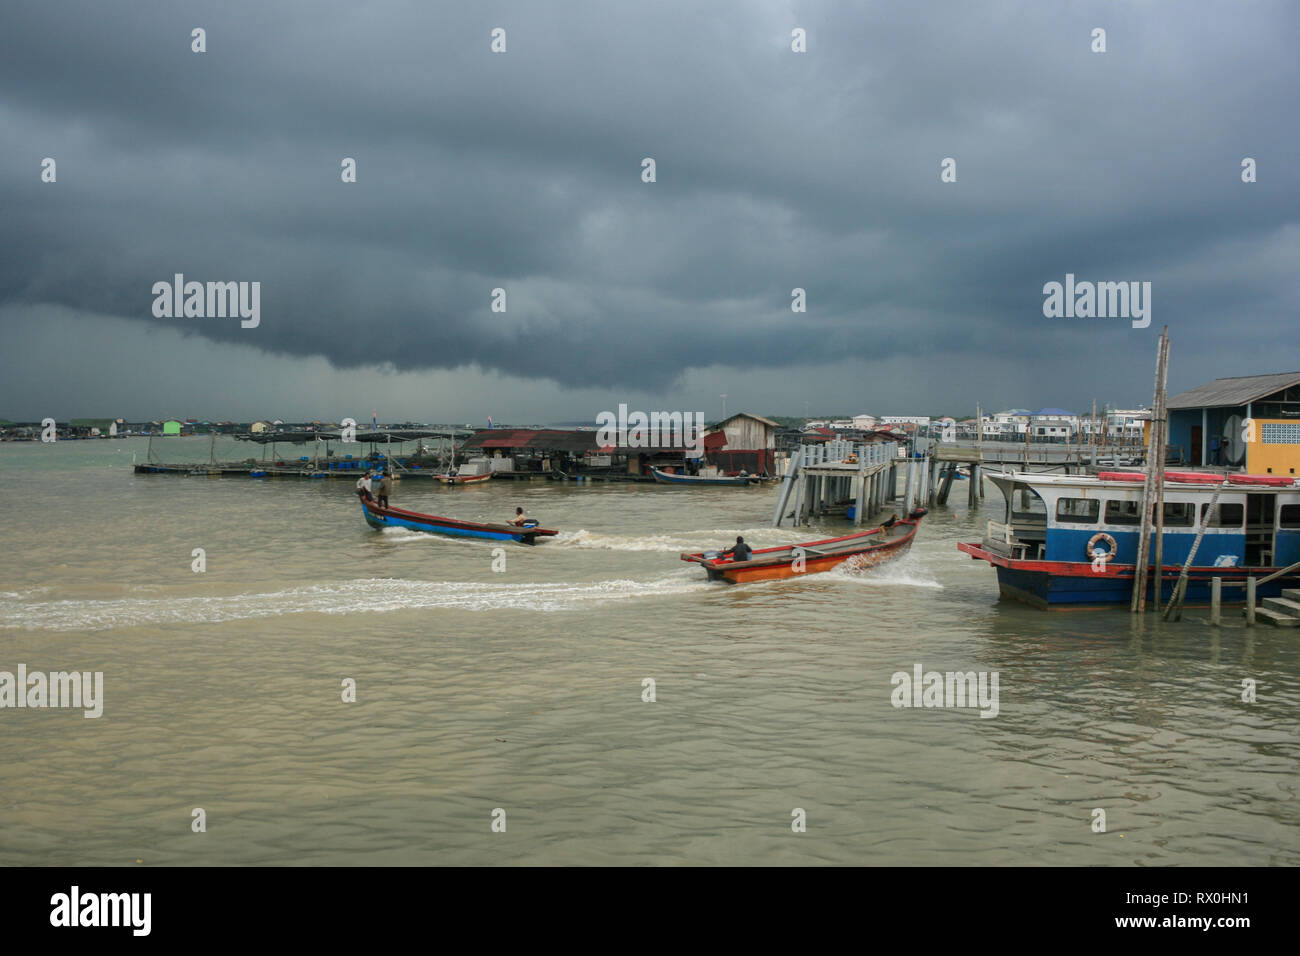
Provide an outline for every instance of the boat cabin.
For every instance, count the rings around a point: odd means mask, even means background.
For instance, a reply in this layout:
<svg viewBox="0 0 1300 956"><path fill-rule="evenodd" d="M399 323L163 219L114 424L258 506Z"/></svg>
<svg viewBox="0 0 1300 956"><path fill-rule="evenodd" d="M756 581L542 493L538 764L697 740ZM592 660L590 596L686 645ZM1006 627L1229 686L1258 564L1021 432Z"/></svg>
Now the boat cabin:
<svg viewBox="0 0 1300 956"><path fill-rule="evenodd" d="M1006 506L1002 521L989 521L983 547L993 552L1014 559L1091 563L1097 550L1113 554L1106 560L1122 565L1136 564L1140 534L1143 485L1140 473L1124 479L1084 476L1002 473L988 476L1004 495ZM1188 477L1188 481L1166 480L1164 492L1164 531L1163 558L1165 565L1183 564L1202 525L1206 529L1194 563L1198 566L1243 567L1284 567L1300 560L1300 485L1231 483L1228 487ZM1220 492L1214 513L1209 512L1216 490ZM1250 476L1229 476L1230 482L1246 481Z"/></svg>

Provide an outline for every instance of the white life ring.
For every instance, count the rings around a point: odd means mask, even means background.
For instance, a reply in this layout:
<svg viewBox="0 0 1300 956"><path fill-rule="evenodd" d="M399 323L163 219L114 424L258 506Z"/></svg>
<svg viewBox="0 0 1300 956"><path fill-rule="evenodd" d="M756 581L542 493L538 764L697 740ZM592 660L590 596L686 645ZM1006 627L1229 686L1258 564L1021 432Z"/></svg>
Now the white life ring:
<svg viewBox="0 0 1300 956"><path fill-rule="evenodd" d="M1117 550L1117 544L1115 538L1106 532L1099 532L1088 541L1086 547L1086 554L1089 559L1106 563L1115 557ZM1107 545L1109 550L1100 554L1096 553L1096 544L1104 541Z"/></svg>

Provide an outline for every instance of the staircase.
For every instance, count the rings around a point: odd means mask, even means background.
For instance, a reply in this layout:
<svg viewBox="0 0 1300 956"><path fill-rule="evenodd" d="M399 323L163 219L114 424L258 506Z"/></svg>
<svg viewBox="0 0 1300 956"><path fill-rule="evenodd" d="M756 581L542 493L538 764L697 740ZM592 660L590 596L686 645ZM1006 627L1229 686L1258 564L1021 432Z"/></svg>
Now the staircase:
<svg viewBox="0 0 1300 956"><path fill-rule="evenodd" d="M1278 627L1300 627L1300 589L1283 589L1281 597L1268 597L1257 603L1255 611L1256 618Z"/></svg>

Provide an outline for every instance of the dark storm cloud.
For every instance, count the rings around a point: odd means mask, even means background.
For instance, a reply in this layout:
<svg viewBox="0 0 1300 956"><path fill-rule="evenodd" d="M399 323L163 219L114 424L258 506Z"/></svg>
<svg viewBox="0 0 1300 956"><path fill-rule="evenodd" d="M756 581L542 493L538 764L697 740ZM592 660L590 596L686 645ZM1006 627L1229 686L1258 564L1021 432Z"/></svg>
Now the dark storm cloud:
<svg viewBox="0 0 1300 956"><path fill-rule="evenodd" d="M1023 362L1025 391L1060 389L1062 362L1087 364L1103 386L1131 393L1134 375L1149 381L1155 331L1170 322L1189 385L1221 373L1233 355L1250 364L1236 373L1295 367L1297 214L1294 38L1300 17L1291 3L997 3L845 4L691 3L323 4L32 4L9 8L0 42L1 306L50 304L178 327L285 356L323 356L340 368L387 362L399 370L472 366L565 384L665 389L686 369L718 364L777 373L790 366L934 351L935 379L951 381L987 358ZM1069 271L1085 279L1153 281L1154 327L1140 333L1121 320L1045 320L1040 288ZM262 325L244 331L233 321L152 318L150 286L179 272L193 280L260 280ZM1260 183L1241 184L1238 163L1248 154L1260 160ZM39 183L39 160L57 158L59 183ZM1109 53L1088 52L1092 27L1107 28ZM489 30L508 30L509 53L489 53ZM359 183L339 182L342 157L357 158ZM808 54L788 50L793 26L808 29ZM939 161L957 158L958 183L939 183ZM191 27L206 27L208 53L189 52ZM790 290L807 288L809 313L791 314ZM641 157L656 158L659 182L640 182ZM491 313L490 290L505 287L510 311Z"/></svg>

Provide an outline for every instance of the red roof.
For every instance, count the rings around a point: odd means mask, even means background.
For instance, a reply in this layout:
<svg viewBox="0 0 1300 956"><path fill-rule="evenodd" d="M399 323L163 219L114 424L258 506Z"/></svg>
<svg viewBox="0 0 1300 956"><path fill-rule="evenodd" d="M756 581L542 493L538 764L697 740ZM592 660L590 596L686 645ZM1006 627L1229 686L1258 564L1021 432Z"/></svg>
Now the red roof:
<svg viewBox="0 0 1300 956"><path fill-rule="evenodd" d="M529 449L549 451L565 451L581 454L596 447L596 431L580 431L540 429L492 429L478 432L462 444L462 449Z"/></svg>

